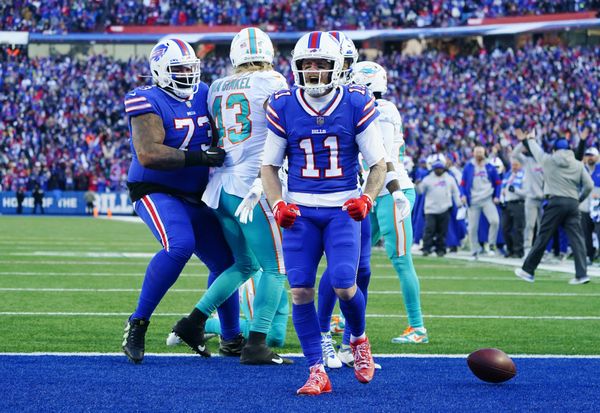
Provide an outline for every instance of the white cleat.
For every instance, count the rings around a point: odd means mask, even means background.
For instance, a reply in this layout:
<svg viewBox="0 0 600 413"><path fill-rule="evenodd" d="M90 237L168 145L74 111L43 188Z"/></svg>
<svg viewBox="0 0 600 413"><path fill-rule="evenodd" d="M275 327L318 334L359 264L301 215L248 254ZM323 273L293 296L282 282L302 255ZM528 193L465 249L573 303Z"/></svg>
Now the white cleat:
<svg viewBox="0 0 600 413"><path fill-rule="evenodd" d="M166 345L169 346L176 346L182 343L181 339L177 335L175 332L171 332L168 336L166 340Z"/></svg>
<svg viewBox="0 0 600 413"><path fill-rule="evenodd" d="M354 357L350 346L342 344L338 352L338 357L341 362L348 367L353 368L354 366Z"/></svg>
<svg viewBox="0 0 600 413"><path fill-rule="evenodd" d="M339 359L333 346L333 340L330 333L321 333L321 344L323 356L323 361L325 366L331 368L342 368L342 363L340 359Z"/></svg>

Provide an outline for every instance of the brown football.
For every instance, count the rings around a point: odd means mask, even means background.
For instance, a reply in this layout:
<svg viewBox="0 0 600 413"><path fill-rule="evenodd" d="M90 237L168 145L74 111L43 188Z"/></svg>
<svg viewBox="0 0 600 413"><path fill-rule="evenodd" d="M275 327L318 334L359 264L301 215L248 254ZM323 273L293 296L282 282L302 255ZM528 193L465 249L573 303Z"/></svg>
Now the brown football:
<svg viewBox="0 0 600 413"><path fill-rule="evenodd" d="M494 383L500 383L512 379L516 374L516 368L514 363L511 358L506 355L503 351L493 348L484 348L476 351L470 354L467 359L468 366L475 376L484 381Z"/></svg>

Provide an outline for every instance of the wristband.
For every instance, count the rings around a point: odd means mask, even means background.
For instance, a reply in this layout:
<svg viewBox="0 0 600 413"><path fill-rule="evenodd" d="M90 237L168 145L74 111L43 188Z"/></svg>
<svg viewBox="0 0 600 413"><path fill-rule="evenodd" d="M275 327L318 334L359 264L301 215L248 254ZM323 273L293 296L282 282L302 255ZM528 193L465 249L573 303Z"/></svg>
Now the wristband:
<svg viewBox="0 0 600 413"><path fill-rule="evenodd" d="M202 151L186 151L184 152L185 160L184 166L186 167L195 166L201 166L204 158L203 154L204 155Z"/></svg>

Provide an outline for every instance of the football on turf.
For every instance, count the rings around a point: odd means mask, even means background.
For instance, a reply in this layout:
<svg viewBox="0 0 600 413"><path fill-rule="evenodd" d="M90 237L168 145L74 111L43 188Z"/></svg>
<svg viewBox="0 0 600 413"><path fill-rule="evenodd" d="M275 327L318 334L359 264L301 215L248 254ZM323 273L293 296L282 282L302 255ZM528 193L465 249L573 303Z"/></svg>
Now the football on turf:
<svg viewBox="0 0 600 413"><path fill-rule="evenodd" d="M492 383L500 383L512 379L516 374L516 368L514 363L511 358L506 355L503 351L493 348L484 348L476 351L470 354L467 359L468 366L475 376L484 381Z"/></svg>

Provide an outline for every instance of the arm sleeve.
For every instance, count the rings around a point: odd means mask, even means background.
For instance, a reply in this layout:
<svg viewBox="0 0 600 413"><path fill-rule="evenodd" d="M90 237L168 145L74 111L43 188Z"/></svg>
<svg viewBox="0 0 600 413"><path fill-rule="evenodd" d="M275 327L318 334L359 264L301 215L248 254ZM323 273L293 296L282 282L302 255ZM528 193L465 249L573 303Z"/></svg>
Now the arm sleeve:
<svg viewBox="0 0 600 413"><path fill-rule="evenodd" d="M275 133L268 129L264 148L263 165L269 165L281 167L284 161L287 144L287 140L281 137Z"/></svg>
<svg viewBox="0 0 600 413"><path fill-rule="evenodd" d="M378 119L379 120L375 120L375 123L378 124L382 134L383 139L383 143L385 151L385 161L388 162L394 162L394 161L391 155L394 151L394 144L395 146L394 137L395 129L393 124L389 122Z"/></svg>
<svg viewBox="0 0 600 413"><path fill-rule="evenodd" d="M356 135L356 141L360 151L368 165L370 167L385 158L385 149L380 134L380 130L377 124L371 122L367 128L362 132Z"/></svg>
<svg viewBox="0 0 600 413"><path fill-rule="evenodd" d="M528 139L526 144L525 144L528 148L536 162L540 163L538 164L543 164L547 155L540 146L534 139Z"/></svg>
<svg viewBox="0 0 600 413"><path fill-rule="evenodd" d="M448 180L449 186L450 184L451 194L453 199L456 206L458 206L462 205L462 202L460 198L460 192L457 184L454 178L450 176Z"/></svg>
<svg viewBox="0 0 600 413"><path fill-rule="evenodd" d="M585 168L582 168L581 177L582 191L580 199L584 199L588 197L594 187L594 183L590 175Z"/></svg>
<svg viewBox="0 0 600 413"><path fill-rule="evenodd" d="M513 150L512 155L513 156L517 159L523 164L525 161L525 156L523 153L524 148L525 150L524 144L520 142Z"/></svg>

